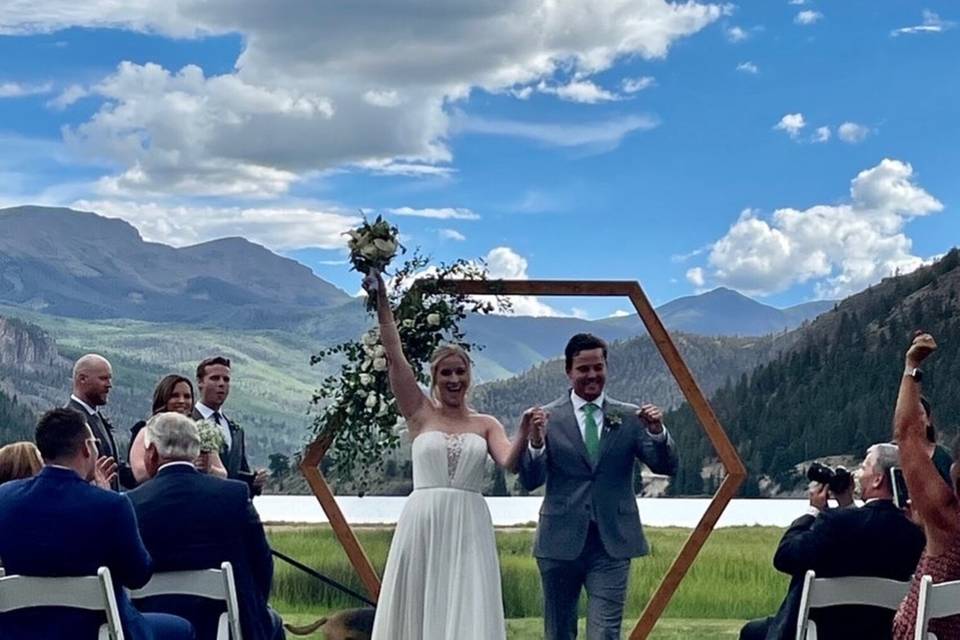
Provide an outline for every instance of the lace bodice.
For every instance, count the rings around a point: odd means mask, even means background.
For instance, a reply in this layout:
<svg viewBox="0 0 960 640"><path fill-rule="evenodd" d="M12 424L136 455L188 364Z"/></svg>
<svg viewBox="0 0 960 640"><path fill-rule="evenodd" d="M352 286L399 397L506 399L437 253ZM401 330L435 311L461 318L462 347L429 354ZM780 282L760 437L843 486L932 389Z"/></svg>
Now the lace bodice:
<svg viewBox="0 0 960 640"><path fill-rule="evenodd" d="M474 433L450 434L435 430L421 432L413 441L412 452L414 489L445 487L477 492L482 491L485 479L484 469L487 456L487 443L483 437Z"/></svg>

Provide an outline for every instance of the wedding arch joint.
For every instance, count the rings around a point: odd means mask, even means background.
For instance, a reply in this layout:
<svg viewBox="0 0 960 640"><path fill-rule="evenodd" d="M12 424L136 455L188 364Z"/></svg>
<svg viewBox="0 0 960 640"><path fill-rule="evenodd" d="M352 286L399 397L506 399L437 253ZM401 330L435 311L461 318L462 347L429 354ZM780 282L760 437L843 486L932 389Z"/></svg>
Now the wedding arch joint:
<svg viewBox="0 0 960 640"><path fill-rule="evenodd" d="M465 295L595 297L626 297L630 299L656 347L715 450L726 474L700 520L685 542L647 604L630 635L630 640L643 640L649 635L710 535L723 512L746 478L747 472L735 449L651 304L638 281L524 280L446 280L441 283L442 290ZM364 586L374 601L379 595L380 581L369 559L339 508L329 487L320 470L320 464L332 441L329 437L317 437L307 448L299 467L326 514L332 528Z"/></svg>

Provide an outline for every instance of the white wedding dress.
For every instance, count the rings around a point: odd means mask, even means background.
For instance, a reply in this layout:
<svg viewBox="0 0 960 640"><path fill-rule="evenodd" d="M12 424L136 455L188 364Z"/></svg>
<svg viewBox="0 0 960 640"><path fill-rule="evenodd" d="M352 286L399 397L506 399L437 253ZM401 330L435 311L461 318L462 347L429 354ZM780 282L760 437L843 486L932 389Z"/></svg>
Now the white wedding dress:
<svg viewBox="0 0 960 640"><path fill-rule="evenodd" d="M498 557L490 512L482 495L487 447L485 439L477 434L448 434L438 431L424 431L413 440L412 449L414 487L399 518L387 560L372 635L373 640L506 640Z"/></svg>

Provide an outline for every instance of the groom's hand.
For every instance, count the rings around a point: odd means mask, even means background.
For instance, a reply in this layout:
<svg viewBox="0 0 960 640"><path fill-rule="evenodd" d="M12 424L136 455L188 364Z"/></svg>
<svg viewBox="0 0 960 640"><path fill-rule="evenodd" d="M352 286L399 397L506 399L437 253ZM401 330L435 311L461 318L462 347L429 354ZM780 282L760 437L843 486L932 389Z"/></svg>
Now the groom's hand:
<svg viewBox="0 0 960 640"><path fill-rule="evenodd" d="M663 414L660 408L652 404L643 404L636 413L639 419L645 423L649 432L653 434L658 434L663 431L662 418Z"/></svg>
<svg viewBox="0 0 960 640"><path fill-rule="evenodd" d="M544 436L548 415L541 407L533 407L524 412L521 427L525 429L530 446L537 449L541 448L544 443Z"/></svg>

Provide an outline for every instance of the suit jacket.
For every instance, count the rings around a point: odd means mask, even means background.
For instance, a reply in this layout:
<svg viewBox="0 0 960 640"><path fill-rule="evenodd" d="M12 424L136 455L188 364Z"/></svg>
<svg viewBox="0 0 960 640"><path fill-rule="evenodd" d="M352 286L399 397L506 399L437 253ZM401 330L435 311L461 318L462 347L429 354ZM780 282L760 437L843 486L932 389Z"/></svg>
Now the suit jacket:
<svg viewBox="0 0 960 640"><path fill-rule="evenodd" d="M907 519L891 500L875 500L859 508L836 509L824 512L817 516L805 515L797 519L783 536L774 558L774 567L792 576L788 592L768 631L767 640L794 640L804 573L812 568L818 577L871 576L906 581L912 577L925 543L923 531ZM878 640L891 637L893 611L873 607L840 606L811 610L810 618L817 623L818 639L845 638L867 638Z"/></svg>
<svg viewBox="0 0 960 640"><path fill-rule="evenodd" d="M235 422L225 416L231 436L231 444L229 448L225 445L221 448L220 457L227 471L229 479L242 480L247 483L250 489L255 495L259 494L259 490L255 488L252 483L253 478L245 452L245 437L243 429ZM202 415L195 407L191 415L194 420L204 420Z"/></svg>
<svg viewBox="0 0 960 640"><path fill-rule="evenodd" d="M140 614L134 609L121 586L141 588L151 577L152 562L139 534L133 509L127 496L93 487L72 470L47 466L35 477L6 483L0 487L0 555L8 575L55 576L94 576L100 566L107 566L112 573L121 620L127 637L133 640L152 640L153 635ZM52 640L94 640L105 616L95 612L55 608L43 608L0 614L0 638L7 640L34 640L41 638Z"/></svg>
<svg viewBox="0 0 960 640"><path fill-rule="evenodd" d="M96 439L99 452L101 456L113 457L118 465L117 477L112 484L113 490L119 490L120 486L130 486L129 481L132 477L129 467L122 462L115 440L112 425L107 418L98 412L91 415L82 404L71 398L65 407L75 410L84 416Z"/></svg>
<svg viewBox="0 0 960 640"><path fill-rule="evenodd" d="M646 555L648 547L640 521L633 485L635 459L643 462L655 473L674 474L678 463L674 444L669 435L660 443L652 439L644 423L636 416L637 406L607 398L603 404L604 420L597 465L591 463L578 425L569 392L562 397L545 407L551 414L545 440L546 451L535 458L525 449L520 461L519 476L522 485L529 491L546 482L546 488L535 539L534 553L536 557L563 560L574 560L583 549L591 520L595 521L606 553L620 559ZM620 417L620 424L614 424L613 415Z"/></svg>
<svg viewBox="0 0 960 640"><path fill-rule="evenodd" d="M144 541L154 560L155 572L219 568L222 562L229 561L234 567L244 639L249 640L269 640L272 636L272 622L267 609L273 570L272 557L259 516L252 506L247 485L238 481L222 479L200 473L193 466L176 464L162 468L154 478L126 494L133 504ZM216 619L225 608L218 603L200 598L174 596L147 599L138 604L142 610L173 613L193 622L199 640L216 637Z"/></svg>

